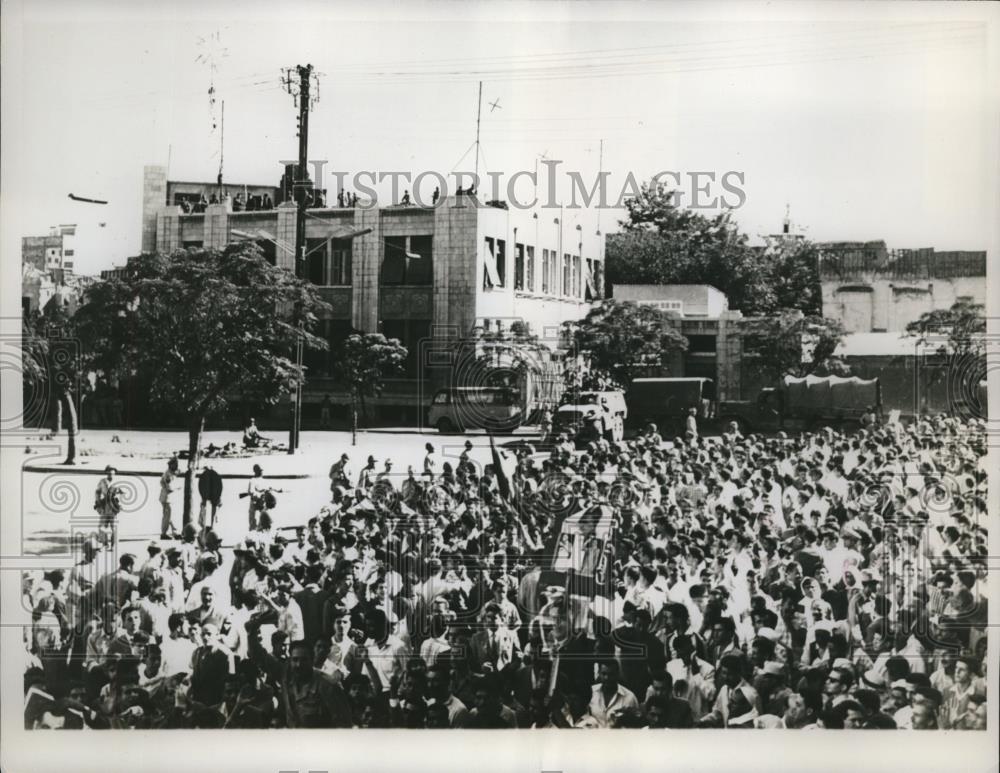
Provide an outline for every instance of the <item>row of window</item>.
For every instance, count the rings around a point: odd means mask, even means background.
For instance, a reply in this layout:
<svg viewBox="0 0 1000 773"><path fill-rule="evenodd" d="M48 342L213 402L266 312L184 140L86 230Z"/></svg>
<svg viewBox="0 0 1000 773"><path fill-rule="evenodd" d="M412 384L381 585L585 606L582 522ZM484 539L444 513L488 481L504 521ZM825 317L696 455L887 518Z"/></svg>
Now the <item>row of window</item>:
<svg viewBox="0 0 1000 773"><path fill-rule="evenodd" d="M599 261L565 253L560 257L557 250L541 249L540 261L536 260L535 246L516 243L514 249L513 286L514 290L590 300L596 299L601 282L602 267ZM483 290L502 289L508 287L506 240L485 237Z"/></svg>
<svg viewBox="0 0 1000 773"><path fill-rule="evenodd" d="M601 262L564 252L561 258L556 250L542 249L538 256L534 246L516 243L514 249L513 276L509 270L506 240L486 237L483 289L504 289L512 279L514 290L564 297L595 300L602 283L602 268ZM379 284L390 286L429 286L433 284L433 237L429 235L385 236ZM350 286L352 282L352 239L306 239L305 276L313 284L321 286ZM269 263L276 264L276 248L273 242L262 239L257 241ZM202 241L183 241L184 248L197 249L202 247Z"/></svg>
<svg viewBox="0 0 1000 773"><path fill-rule="evenodd" d="M335 366L343 342L354 331L350 320L319 320L313 333L328 342L330 348L325 351L306 349L304 356L304 363L307 368L307 373L312 376L332 377L335 373ZM419 374L421 344L430 338L431 320L383 320L381 330L385 337L398 339L408 350L408 355L404 364L402 373L393 375L397 377L416 378Z"/></svg>

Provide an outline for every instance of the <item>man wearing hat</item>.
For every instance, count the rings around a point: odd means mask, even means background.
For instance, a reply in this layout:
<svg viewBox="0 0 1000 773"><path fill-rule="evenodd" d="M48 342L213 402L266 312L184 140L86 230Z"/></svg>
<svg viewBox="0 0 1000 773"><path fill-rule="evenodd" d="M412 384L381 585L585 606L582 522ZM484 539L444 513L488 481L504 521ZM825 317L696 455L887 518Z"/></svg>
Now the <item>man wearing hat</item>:
<svg viewBox="0 0 1000 773"><path fill-rule="evenodd" d="M95 492L95 511L101 516L100 527L108 541L113 530L115 518L121 509L120 500L120 493L115 483L116 468L110 465L105 468L105 476L100 479Z"/></svg>
<svg viewBox="0 0 1000 773"><path fill-rule="evenodd" d="M338 489L349 489L351 486L351 479L352 475L349 466L349 457L347 453L342 453L338 461L331 466L329 473L329 478L331 482L330 487L331 492L335 492ZM337 504L337 500L334 496L333 503Z"/></svg>
<svg viewBox="0 0 1000 773"><path fill-rule="evenodd" d="M377 474L375 456L369 455L365 467L360 471L357 484L357 488L362 491L366 491L374 484Z"/></svg>

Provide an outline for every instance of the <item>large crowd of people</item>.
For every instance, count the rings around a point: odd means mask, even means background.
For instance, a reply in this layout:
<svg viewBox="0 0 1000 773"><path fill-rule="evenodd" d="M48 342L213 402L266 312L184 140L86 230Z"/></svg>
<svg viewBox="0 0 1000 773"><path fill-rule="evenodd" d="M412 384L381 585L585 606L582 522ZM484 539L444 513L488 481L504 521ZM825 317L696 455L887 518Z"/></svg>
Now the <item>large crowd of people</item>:
<svg viewBox="0 0 1000 773"><path fill-rule="evenodd" d="M140 556L120 552L96 536L78 543L73 570L25 575L24 598L34 614L26 633L26 726L44 728L515 728L984 729L986 724L987 557L985 435L982 425L943 417L856 430L744 436L733 426L720 438L688 434L665 443L653 425L628 442L595 441L580 449L567 436L477 465L469 442L460 458L443 459L432 445L402 473L373 458L355 472L348 453L335 460L319 506L290 530L275 530L271 511L283 505L262 482L251 482L247 533L235 547L222 545L210 519L183 527L178 539L149 542ZM583 538L580 562L553 559L571 523ZM601 521L606 539L585 526Z"/></svg>

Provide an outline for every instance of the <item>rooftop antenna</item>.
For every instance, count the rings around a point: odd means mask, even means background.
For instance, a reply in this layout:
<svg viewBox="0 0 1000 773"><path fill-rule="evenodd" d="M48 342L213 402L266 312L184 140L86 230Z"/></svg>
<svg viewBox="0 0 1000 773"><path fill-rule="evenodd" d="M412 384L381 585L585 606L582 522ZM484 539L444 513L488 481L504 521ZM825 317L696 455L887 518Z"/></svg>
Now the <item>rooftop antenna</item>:
<svg viewBox="0 0 1000 773"><path fill-rule="evenodd" d="M220 129L220 160L217 180L219 189L219 200L221 204L223 196L223 171L224 149L224 111L225 101L222 99L221 106Z"/></svg>
<svg viewBox="0 0 1000 773"><path fill-rule="evenodd" d="M478 186L478 173L480 149L480 131L482 95L482 81L479 81L478 86L477 115L476 140L475 184Z"/></svg>
<svg viewBox="0 0 1000 773"><path fill-rule="evenodd" d="M598 185L603 195L604 190L602 184L603 178L603 152L604 140L602 137L599 144L599 168ZM600 201L597 209L597 235L601 235L601 211L603 207L603 201Z"/></svg>

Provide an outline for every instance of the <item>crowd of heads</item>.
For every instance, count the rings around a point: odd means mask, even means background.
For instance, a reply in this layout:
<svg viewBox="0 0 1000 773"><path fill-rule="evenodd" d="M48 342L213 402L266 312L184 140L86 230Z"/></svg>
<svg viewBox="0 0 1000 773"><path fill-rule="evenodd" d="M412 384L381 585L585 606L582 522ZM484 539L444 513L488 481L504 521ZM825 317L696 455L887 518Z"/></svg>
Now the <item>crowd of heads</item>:
<svg viewBox="0 0 1000 773"><path fill-rule="evenodd" d="M26 577L23 596L34 612L25 640L29 664L25 674L28 725L38 727L692 728L985 729L987 562L985 435L981 424L942 417L857 430L744 436L732 428L719 438L687 437L665 442L653 425L625 443L598 439L579 449L566 435L537 448L523 443L482 463L471 443L455 458L445 459L428 443L425 456L397 467L371 457L355 475L348 453L337 458L314 512L295 515L265 508L236 547L224 547L213 529L185 526L179 542L149 543L143 555L116 554L93 540L81 542L73 570ZM275 517L296 528L275 529Z"/></svg>

